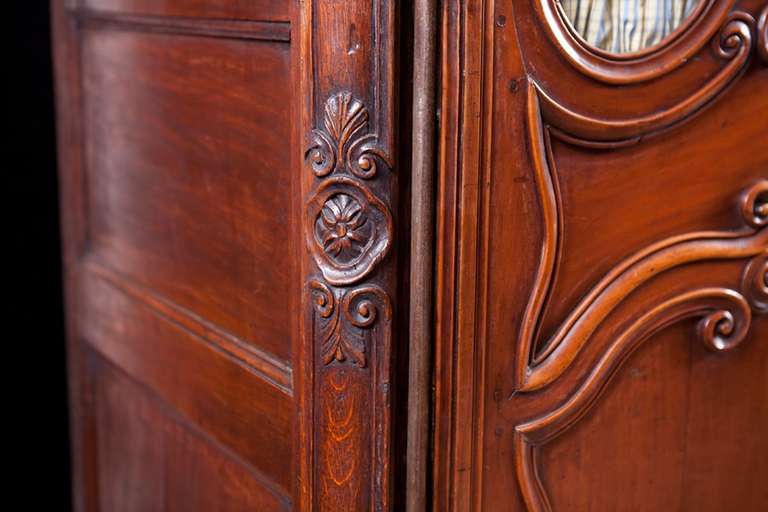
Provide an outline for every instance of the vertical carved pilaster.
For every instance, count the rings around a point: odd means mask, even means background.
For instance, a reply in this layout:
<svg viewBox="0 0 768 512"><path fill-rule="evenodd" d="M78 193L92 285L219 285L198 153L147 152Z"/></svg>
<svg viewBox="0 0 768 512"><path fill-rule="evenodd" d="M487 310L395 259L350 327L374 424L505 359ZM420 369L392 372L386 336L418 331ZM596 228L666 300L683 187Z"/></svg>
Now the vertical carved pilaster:
<svg viewBox="0 0 768 512"><path fill-rule="evenodd" d="M392 152L393 100L393 7L391 2L315 0L304 5L302 53L304 72L302 87L308 112L303 112L306 141L302 182L304 199L303 226L306 247L304 305L307 314L303 329L305 362L302 439L304 446L302 507L326 511L390 510L392 327L396 269L393 254L397 184Z"/></svg>

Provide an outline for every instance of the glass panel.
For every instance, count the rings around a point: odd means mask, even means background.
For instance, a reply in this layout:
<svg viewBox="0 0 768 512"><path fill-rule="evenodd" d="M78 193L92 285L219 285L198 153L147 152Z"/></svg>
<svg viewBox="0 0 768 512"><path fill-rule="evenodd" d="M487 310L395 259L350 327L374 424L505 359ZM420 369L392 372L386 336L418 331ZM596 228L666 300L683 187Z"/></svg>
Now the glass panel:
<svg viewBox="0 0 768 512"><path fill-rule="evenodd" d="M681 25L701 0L557 0L561 9L575 30L588 43L600 49L618 54L635 52L659 43Z"/></svg>

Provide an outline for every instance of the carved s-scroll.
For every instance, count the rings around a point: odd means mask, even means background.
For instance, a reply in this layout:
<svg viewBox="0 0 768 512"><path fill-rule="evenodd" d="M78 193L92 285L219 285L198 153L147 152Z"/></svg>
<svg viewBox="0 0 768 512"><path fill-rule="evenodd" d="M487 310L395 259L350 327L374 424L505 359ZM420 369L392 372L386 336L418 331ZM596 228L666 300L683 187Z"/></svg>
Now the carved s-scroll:
<svg viewBox="0 0 768 512"><path fill-rule="evenodd" d="M378 175L380 168L391 170L391 161L378 144L378 135L369 132L369 114L364 104L349 93L339 93L327 98L323 108L323 127L312 130L304 158L314 177L314 184L306 204L304 229L307 247L320 274L309 278L307 289L313 308L313 338L317 386L315 394L318 403L315 433L317 446L317 504L321 510L357 510L370 508L372 503L383 509L388 499L389 393L392 307L389 292L375 280L375 268L388 256L394 231L389 198L381 192L388 188L377 181L391 177Z"/></svg>
<svg viewBox="0 0 768 512"><path fill-rule="evenodd" d="M740 291L723 288L703 288L665 299L645 313L616 337L606 349L563 403L555 409L544 412L515 427L515 462L519 485L528 508L534 511L549 511L550 507L544 487L538 476L536 447L558 436L582 417L596 400L615 372L641 342L668 325L693 317L701 318L695 333L704 345L714 351L727 351L741 343L748 333L753 313L768 313L768 178L750 186L740 198L739 207L745 226L739 231L694 232L663 240L638 252L617 265L590 290L565 319L550 339L537 344L538 326L552 283L559 247L561 211L555 186L556 178L549 140L550 134L539 109L539 90L531 84L528 91L528 131L539 199L545 226L541 255L533 289L522 321L516 361L515 388L519 393L527 393L552 384L574 363L582 349L599 329L606 317L632 293L658 275L688 264L711 260L746 260Z"/></svg>
<svg viewBox="0 0 768 512"><path fill-rule="evenodd" d="M724 351L732 349L744 340L749 329L751 318L750 306L742 295L732 290L721 288L707 288L689 292L663 302L642 316L620 335L611 345L591 371L582 385L559 408L515 427L515 460L519 484L528 509L534 512L550 511L551 507L544 487L539 478L536 457L536 447L550 441L561 434L581 418L595 402L616 371L641 342L668 325L689 318L701 317L697 331L698 337L708 348L718 351Z"/></svg>
<svg viewBox="0 0 768 512"><path fill-rule="evenodd" d="M590 147L617 147L636 143L652 134L661 132L693 115L717 97L746 70L754 45L756 25L758 53L766 59L766 13L765 9L757 23L751 14L738 10L727 14L718 32L712 40L712 52L726 63L713 77L694 92L671 106L642 115L621 119L602 118L578 112L562 104L544 90L542 86L535 84L544 117L551 126L552 134L572 144Z"/></svg>

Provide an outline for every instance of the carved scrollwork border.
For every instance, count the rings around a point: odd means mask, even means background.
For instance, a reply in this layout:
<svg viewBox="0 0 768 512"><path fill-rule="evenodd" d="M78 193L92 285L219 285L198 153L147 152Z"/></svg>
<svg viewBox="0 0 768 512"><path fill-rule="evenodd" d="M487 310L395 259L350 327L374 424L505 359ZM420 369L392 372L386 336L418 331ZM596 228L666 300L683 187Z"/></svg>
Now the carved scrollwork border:
<svg viewBox="0 0 768 512"><path fill-rule="evenodd" d="M661 133L691 117L722 94L747 68L755 47L758 54L762 56L765 50L767 6L756 22L752 14L740 10L728 11L732 2L709 2L698 17L677 39L636 61L593 55L591 60L582 54L592 52L579 46L579 53L574 48L574 42L568 43L573 37L561 15L545 14L545 25L559 27L551 34L558 42L557 47L579 71L597 80L613 84L631 84L656 79L689 61L692 55L701 50L710 42L714 55L724 61L724 66L695 91L676 102L659 110L627 118L605 118L579 112L561 103L541 85L536 84L543 115L551 126L551 134L572 144L589 147L618 147L636 143L648 136ZM681 53L673 58L669 56L682 41L688 41ZM555 0L537 0L540 6L552 5ZM706 23L706 30L694 28L701 23ZM664 58L663 62L655 61Z"/></svg>
<svg viewBox="0 0 768 512"><path fill-rule="evenodd" d="M309 322L314 375L315 422L313 432L317 460L313 467L318 483L314 489L317 510L355 510L365 506L386 508L389 498L389 421L393 305L382 274L376 271L389 254L394 236L394 224L388 189L393 177L391 159L380 145L378 134L369 129L369 113L364 103L347 91L330 94L322 104L321 127L310 130L304 155L306 168L312 175L304 211L305 243L313 263L307 277L305 291L311 308Z"/></svg>
<svg viewBox="0 0 768 512"><path fill-rule="evenodd" d="M657 45L631 54L615 54L598 49L585 42L574 30L555 0L533 0L534 9L549 38L571 65L584 74L596 80L614 85L636 83L652 80L671 72L684 64L710 40L724 21L734 3L733 0L724 1L706 0L700 3L680 27Z"/></svg>
<svg viewBox="0 0 768 512"><path fill-rule="evenodd" d="M581 384L559 407L515 426L515 464L520 488L528 508L534 511L551 510L546 492L537 474L536 448L559 435L581 418L596 400L614 373L641 342L668 325L692 317L700 317L697 334L705 346L715 351L728 351L743 341L749 330L752 314L768 312L768 179L761 180L749 187L740 198L739 207L745 226L737 231L695 232L673 237L649 246L618 264L595 285L568 315L549 340L537 340L539 323L553 281L561 237L561 214L555 182L556 178L550 143L550 128L544 124L538 88L532 83L528 90L527 124L536 184L545 228L541 254L533 288L521 325L514 379L517 392L528 393L551 385L576 361L583 347L599 331L604 319L631 294L655 276L691 263L713 260L746 260L741 289L705 288L665 299L624 330L604 351Z"/></svg>
<svg viewBox="0 0 768 512"><path fill-rule="evenodd" d="M324 105L324 129L313 129L305 155L305 161L318 181L308 199L305 218L306 244L324 278L310 278L308 287L312 294L314 307L321 320L321 350L324 363L352 361L359 367L366 367L364 332L377 320L378 307L382 308L387 322L391 321L391 303L386 291L374 284L362 285L350 291L347 287L365 278L388 253L393 235L393 219L389 208L365 183L377 176L377 159L390 169L390 161L385 152L377 146L377 135L366 132L369 114L363 103L345 91L328 97Z"/></svg>

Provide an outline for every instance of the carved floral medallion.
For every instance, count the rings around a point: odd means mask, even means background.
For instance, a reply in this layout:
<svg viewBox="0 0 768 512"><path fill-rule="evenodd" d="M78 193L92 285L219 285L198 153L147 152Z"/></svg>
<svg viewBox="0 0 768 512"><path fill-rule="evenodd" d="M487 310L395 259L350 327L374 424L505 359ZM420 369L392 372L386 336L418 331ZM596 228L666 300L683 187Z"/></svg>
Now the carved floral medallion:
<svg viewBox="0 0 768 512"><path fill-rule="evenodd" d="M321 243L325 252L338 261L348 261L361 253L370 238L371 225L367 223L367 216L362 210L362 206L351 196L341 193L327 199L316 222L316 236Z"/></svg>
<svg viewBox="0 0 768 512"><path fill-rule="evenodd" d="M335 362L351 362L361 368L367 366L366 341L379 315L384 317L387 326L391 316L391 302L385 291L376 285L367 283L348 288L363 280L387 256L393 236L393 220L389 207L375 194L373 185L380 165L391 168L390 162L384 151L379 148L377 134L368 132L369 114L363 103L346 93L339 93L329 98L324 105L323 128L312 130L305 159L318 181L307 203L305 231L307 246L323 278L310 279L308 286L317 318L317 335L322 361L326 365Z"/></svg>

